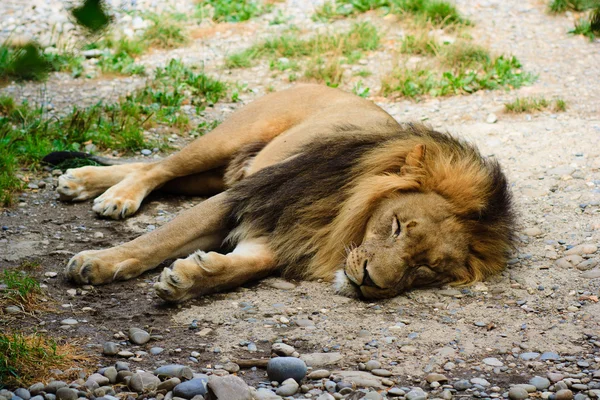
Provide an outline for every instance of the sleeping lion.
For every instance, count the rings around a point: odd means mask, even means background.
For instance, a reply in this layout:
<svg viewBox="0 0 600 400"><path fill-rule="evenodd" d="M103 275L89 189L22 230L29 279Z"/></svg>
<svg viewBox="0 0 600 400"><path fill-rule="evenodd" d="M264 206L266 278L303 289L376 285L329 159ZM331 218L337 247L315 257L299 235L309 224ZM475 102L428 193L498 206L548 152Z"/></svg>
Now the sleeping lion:
<svg viewBox="0 0 600 400"><path fill-rule="evenodd" d="M72 168L59 178L57 190L63 200L78 201L94 198L93 210L101 217L120 219L135 214L146 195L155 190L210 197L154 231L110 249L82 251L71 259L65 270L69 279L80 284L105 284L113 281L131 279L169 259L176 259L161 275L154 287L159 297L174 302L232 288L279 271L283 276L299 279L322 279L334 283L337 293L369 299L388 298L412 288L467 283L480 280L503 269L512 244L514 221L508 182L497 162L484 159L472 145L421 125L397 123L391 116L368 100L334 89L316 85L304 85L265 96L236 112L213 131L195 140L182 150L158 162Z"/></svg>

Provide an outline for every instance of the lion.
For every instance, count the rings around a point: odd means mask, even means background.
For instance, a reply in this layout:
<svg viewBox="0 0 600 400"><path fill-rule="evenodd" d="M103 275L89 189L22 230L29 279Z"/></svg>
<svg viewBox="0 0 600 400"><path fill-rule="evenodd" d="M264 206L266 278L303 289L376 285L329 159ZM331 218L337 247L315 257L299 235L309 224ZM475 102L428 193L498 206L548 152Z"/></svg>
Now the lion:
<svg viewBox="0 0 600 400"><path fill-rule="evenodd" d="M171 258L176 260L164 269L153 287L160 298L170 302L178 302L206 294L230 289L277 272L287 278L332 281L338 294L368 299L390 298L413 288L468 284L503 270L513 242L514 216L508 182L498 163L483 157L473 145L418 124L401 124L372 102L339 90L317 85L300 85L285 91L269 94L233 113L227 121L174 154L160 161L106 166L89 166L68 170L58 180L57 192L64 201L81 201L95 197L93 209L100 217L122 219L136 212L147 195L154 190L209 197L156 230L113 248L79 252L68 263L65 276L79 284L102 284L135 277Z"/></svg>

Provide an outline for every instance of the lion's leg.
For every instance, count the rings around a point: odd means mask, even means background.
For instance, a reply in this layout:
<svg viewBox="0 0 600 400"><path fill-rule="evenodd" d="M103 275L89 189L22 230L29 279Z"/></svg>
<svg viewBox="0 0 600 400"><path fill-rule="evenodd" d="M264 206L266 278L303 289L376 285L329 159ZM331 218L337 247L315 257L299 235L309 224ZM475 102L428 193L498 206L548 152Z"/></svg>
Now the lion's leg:
<svg viewBox="0 0 600 400"><path fill-rule="evenodd" d="M134 240L112 248L101 250L84 251L74 256L69 262L66 269L66 274L69 279L78 283L103 284L116 280L124 280L133 278L158 265L164 260L188 254L200 248L208 250L219 248L227 233L225 225L229 212L225 192L210 198L196 206L179 214L176 218L154 231L139 237Z"/></svg>
<svg viewBox="0 0 600 400"><path fill-rule="evenodd" d="M163 185L159 190L162 192L181 195L196 196L212 196L225 190L226 188L223 177L225 171L221 168L210 171L189 175L174 179Z"/></svg>
<svg viewBox="0 0 600 400"><path fill-rule="evenodd" d="M248 281L266 276L276 268L276 261L273 253L269 246L266 238L249 239L240 242L232 252L224 255L219 253L198 251L184 259L176 260L171 267L164 269L159 280L154 287L158 295L166 301L181 301L206 294L237 287Z"/></svg>
<svg viewBox="0 0 600 400"><path fill-rule="evenodd" d="M88 166L77 168L69 169L62 175L58 179L58 184L57 191L62 201L80 201L95 197L114 185L120 182L128 175L140 169L147 168L149 164L145 163L134 163L111 166Z"/></svg>

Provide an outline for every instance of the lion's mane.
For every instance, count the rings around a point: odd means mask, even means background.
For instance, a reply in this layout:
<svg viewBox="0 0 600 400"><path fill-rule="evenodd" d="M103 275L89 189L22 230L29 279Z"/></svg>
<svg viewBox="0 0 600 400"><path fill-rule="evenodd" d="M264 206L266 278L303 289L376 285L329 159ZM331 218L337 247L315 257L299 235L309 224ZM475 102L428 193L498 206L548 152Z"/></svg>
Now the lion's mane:
<svg viewBox="0 0 600 400"><path fill-rule="evenodd" d="M350 125L337 127L339 136L314 142L304 148L302 152L286 161L264 169L242 180L229 189L231 212L230 225L232 230L228 240L233 244L247 237L268 236L284 276L309 279L333 279L335 272L343 266L348 249L359 244L364 236L366 224L375 206L391 194L406 191L435 191L452 204L454 213L471 233L467 268L453 283L460 284L480 280L491 274L498 272L505 266L507 254L512 246L514 223L510 193L506 178L497 162L483 158L475 147L448 134L436 132L422 125L399 125L389 124L369 128L370 135L364 135L364 128ZM418 167L406 168L406 158L418 144L424 145L426 150L424 158Z"/></svg>

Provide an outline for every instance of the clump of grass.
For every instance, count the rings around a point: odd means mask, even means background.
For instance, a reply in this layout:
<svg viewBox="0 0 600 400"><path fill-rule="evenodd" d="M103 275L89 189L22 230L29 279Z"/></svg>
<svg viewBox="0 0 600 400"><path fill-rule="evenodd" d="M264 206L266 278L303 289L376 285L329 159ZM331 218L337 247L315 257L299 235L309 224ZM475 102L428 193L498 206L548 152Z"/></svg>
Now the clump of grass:
<svg viewBox="0 0 600 400"><path fill-rule="evenodd" d="M428 69L412 69L404 67L395 69L391 74L382 81L382 93L387 96L391 95L415 98L424 95L435 96L442 96L473 93L481 90L503 88L517 88L534 81L536 76L521 71L521 63L514 57L499 56L476 64L471 64L468 69L463 66L458 66L449 70L438 72Z"/></svg>
<svg viewBox="0 0 600 400"><path fill-rule="evenodd" d="M14 305L18 306L23 310L27 312L35 310L41 302L42 296L40 285L35 279L28 275L23 271L5 269L3 275L0 275L0 283L5 284L5 289L0 291L0 304L3 308L7 305Z"/></svg>
<svg viewBox="0 0 600 400"><path fill-rule="evenodd" d="M400 52L404 53L420 55L434 55L438 54L440 46L434 38L429 36L426 32L416 35L408 35L402 40L401 45Z"/></svg>
<svg viewBox="0 0 600 400"><path fill-rule="evenodd" d="M26 102L18 106L10 97L0 96L0 176L0 205L10 205L12 201L12 193L22 188L22 182L15 176L20 167L35 168L44 156L53 151L80 151L84 143L93 143L100 150L110 149L128 152L150 147L161 147L162 143L149 140L144 134L145 130L157 125L182 129L188 127L189 121L187 114L181 111L181 106L191 99L191 104L195 106L197 111L220 100L226 94L227 88L223 82L194 71L177 60L172 60L166 67L157 69L156 78L148 82L145 87L138 90L114 103L106 104L100 103L87 107L75 107L68 113L59 117L49 115L43 107L32 107Z"/></svg>
<svg viewBox="0 0 600 400"><path fill-rule="evenodd" d="M335 0L325 2L314 14L313 19L318 20L328 20L350 16L366 12L372 10L382 10L385 14L390 13L402 15L408 15L422 19L442 26L454 24L462 24L467 25L471 23L468 20L462 17L454 5L446 1L440 0Z"/></svg>
<svg viewBox="0 0 600 400"><path fill-rule="evenodd" d="M83 58L75 56L70 53L58 54L48 53L44 53L38 43L32 42L21 45L13 45L6 43L0 45L0 81L9 79L38 81L46 79L49 73L55 71L72 71L75 76L81 73Z"/></svg>
<svg viewBox="0 0 600 400"><path fill-rule="evenodd" d="M568 32L572 34L582 35L588 37L592 42L596 37L600 37L600 3L597 8L592 11L588 17L583 17L578 19L573 30Z"/></svg>
<svg viewBox="0 0 600 400"><path fill-rule="evenodd" d="M347 33L325 34L319 34L307 39L300 39L297 35L289 34L270 39L228 57L226 64L229 68L249 67L253 60L269 57L273 60L277 60L281 58L292 59L311 56L322 57L327 53L335 52L351 61L355 60L362 54L359 52L378 49L381 38L376 28L371 24L366 22L355 24Z"/></svg>
<svg viewBox="0 0 600 400"><path fill-rule="evenodd" d="M142 35L142 39L148 46L166 49L170 49L184 45L189 41L189 37L182 26L172 16L166 15L159 15L152 13L148 13L144 16L151 21L152 25L147 28Z"/></svg>
<svg viewBox="0 0 600 400"><path fill-rule="evenodd" d="M104 53L99 59L97 64L103 73L115 73L131 75L138 75L146 73L143 65L136 64L136 59L147 50L148 46L146 42L138 39L131 39L124 37L117 40L108 37L87 47L89 49L104 49Z"/></svg>
<svg viewBox="0 0 600 400"><path fill-rule="evenodd" d="M13 387L26 387L36 382L48 380L50 369L66 369L76 367L87 369L91 364L91 359L81 354L81 350L77 349L73 344L58 342L54 339L39 334L27 335L20 333L14 333L0 332L0 386Z"/></svg>
<svg viewBox="0 0 600 400"><path fill-rule="evenodd" d="M342 82L344 70L342 66L342 61L338 58L333 58L325 59L321 57L317 57L308 62L304 75L306 78L320 82L324 82L327 86L334 87L338 87Z"/></svg>
<svg viewBox="0 0 600 400"><path fill-rule="evenodd" d="M209 15L215 22L243 22L271 11L272 9L272 4L256 0L205 0L200 2L196 15L201 18Z"/></svg>
<svg viewBox="0 0 600 400"><path fill-rule="evenodd" d="M542 97L526 97L524 98L517 98L513 101L509 103L505 103L505 111L511 113L527 113L549 109L556 112L565 112L567 107L565 100L559 98L552 100L548 100Z"/></svg>
<svg viewBox="0 0 600 400"><path fill-rule="evenodd" d="M584 11L593 8L598 5L598 0L552 0L549 4L549 10L554 13L561 13L569 10L576 11Z"/></svg>

